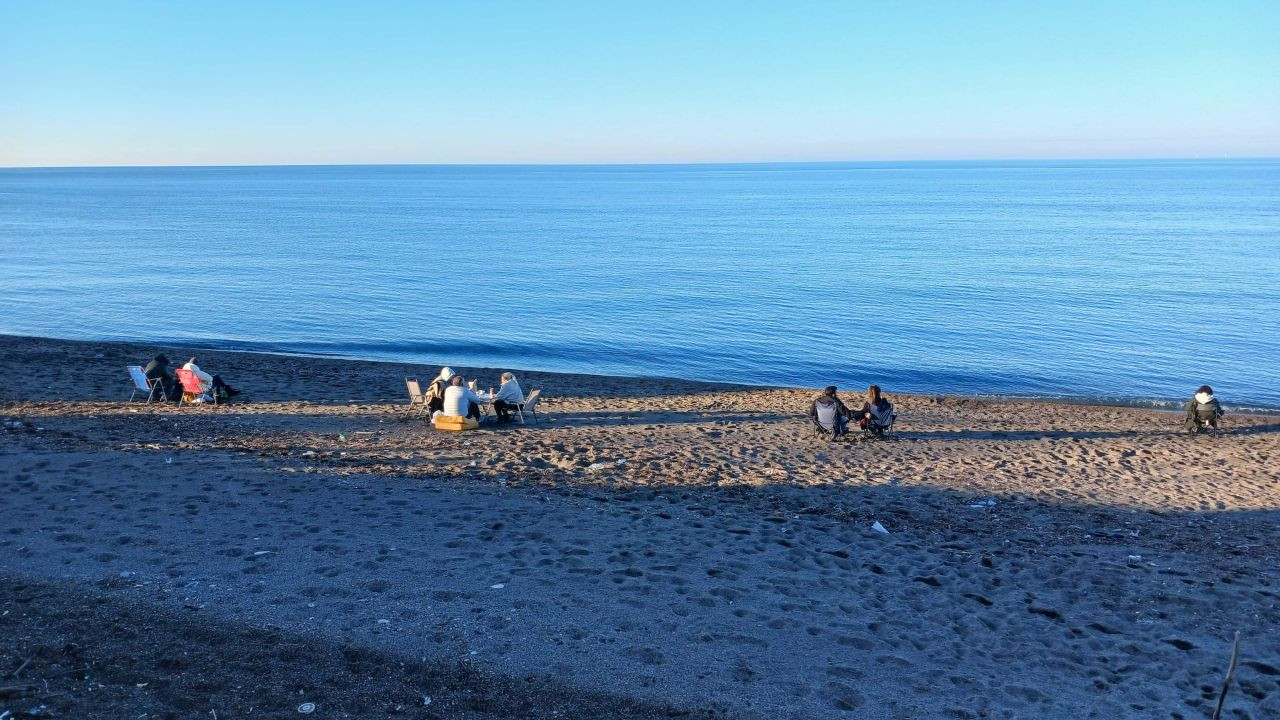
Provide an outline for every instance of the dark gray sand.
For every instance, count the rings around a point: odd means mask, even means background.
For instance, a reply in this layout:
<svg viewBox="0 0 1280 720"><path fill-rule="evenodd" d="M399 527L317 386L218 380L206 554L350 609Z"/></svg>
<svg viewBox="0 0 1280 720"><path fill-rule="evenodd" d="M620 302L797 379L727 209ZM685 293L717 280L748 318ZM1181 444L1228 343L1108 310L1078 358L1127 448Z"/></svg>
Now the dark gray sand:
<svg viewBox="0 0 1280 720"><path fill-rule="evenodd" d="M1237 629L1242 635L1241 662L1224 717L1280 718L1280 491L1271 462L1280 446L1277 418L1239 416L1220 439L1180 435L1176 416L1133 409L896 396L904 425L897 441L832 444L813 437L797 413L810 391L741 389L693 383L529 374L549 392L552 423L457 434L438 433L401 413L397 384L420 367L205 352L201 364L248 388L244 401L226 408L128 406L124 362L142 360L153 348L2 338L0 364L13 381L0 389L7 426L0 430L0 582L0 714L45 706L46 717L303 717L297 706L315 702L313 717L1201 718L1211 714ZM28 378L22 368L55 368Z"/></svg>

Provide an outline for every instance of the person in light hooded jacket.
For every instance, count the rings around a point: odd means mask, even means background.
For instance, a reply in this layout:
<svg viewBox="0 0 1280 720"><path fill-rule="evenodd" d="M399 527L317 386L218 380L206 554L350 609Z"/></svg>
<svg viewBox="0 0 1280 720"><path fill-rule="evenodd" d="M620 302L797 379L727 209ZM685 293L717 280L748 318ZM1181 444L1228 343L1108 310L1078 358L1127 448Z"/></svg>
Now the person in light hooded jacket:
<svg viewBox="0 0 1280 720"><path fill-rule="evenodd" d="M1186 420L1184 426L1187 432L1196 432L1203 424L1208 424L1216 430L1219 418L1225 414L1219 401L1214 395L1211 386L1203 385L1198 388L1196 394L1186 403Z"/></svg>
<svg viewBox="0 0 1280 720"><path fill-rule="evenodd" d="M229 386L219 375L211 375L200 368L196 363L196 357L191 357L183 367L184 370L191 371L200 382L203 393L211 394L225 391L227 398L235 397L241 392Z"/></svg>
<svg viewBox="0 0 1280 720"><path fill-rule="evenodd" d="M525 400L522 390L514 374L510 372L504 372L501 376L501 384L498 390L493 396L493 409L497 413L499 422L507 422L511 420L511 414L523 405Z"/></svg>
<svg viewBox="0 0 1280 720"><path fill-rule="evenodd" d="M443 410L445 392L456 373L449 367L443 367L437 377L431 381L424 395L429 414L433 414Z"/></svg>

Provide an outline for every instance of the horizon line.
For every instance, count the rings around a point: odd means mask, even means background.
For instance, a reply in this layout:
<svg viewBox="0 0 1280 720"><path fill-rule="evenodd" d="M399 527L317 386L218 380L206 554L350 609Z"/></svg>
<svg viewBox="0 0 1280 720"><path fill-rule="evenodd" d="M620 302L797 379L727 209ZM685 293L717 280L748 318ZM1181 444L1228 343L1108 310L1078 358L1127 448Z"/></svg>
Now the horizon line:
<svg viewBox="0 0 1280 720"><path fill-rule="evenodd" d="M0 170L142 169L257 168L387 167L608 167L631 166L664 167L770 165L905 164L1000 162L1112 162L1135 161L1221 161L1280 160L1280 156L1258 155L1201 156L1109 156L1087 157L1024 157L924 159L798 160L699 161L679 162L515 162L511 163L493 162L360 162L183 164L63 165L0 165Z"/></svg>

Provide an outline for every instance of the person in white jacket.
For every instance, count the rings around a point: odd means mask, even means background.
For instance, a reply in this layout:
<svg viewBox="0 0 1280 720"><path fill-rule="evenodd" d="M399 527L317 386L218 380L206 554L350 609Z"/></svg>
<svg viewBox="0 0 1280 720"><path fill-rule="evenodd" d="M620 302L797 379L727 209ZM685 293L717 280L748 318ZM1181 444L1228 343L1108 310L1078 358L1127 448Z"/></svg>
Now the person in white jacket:
<svg viewBox="0 0 1280 720"><path fill-rule="evenodd" d="M471 417L479 420L481 404L491 402L492 396L488 393L478 393L465 386L463 376L454 374L450 381L450 385L445 391L442 411L443 415L451 417Z"/></svg>
<svg viewBox="0 0 1280 720"><path fill-rule="evenodd" d="M216 375L212 375L200 369L196 362L196 357L191 357L187 363L182 367L185 370L191 371L201 383L202 391L207 394L212 394L221 391L225 391L228 398L238 395L240 391L236 390L224 382L220 376Z"/></svg>
<svg viewBox="0 0 1280 720"><path fill-rule="evenodd" d="M511 414L524 404L525 399L521 388L514 374L510 372L504 372L501 376L501 384L497 392L493 396L493 407L498 416L499 422L507 422L511 420Z"/></svg>
<svg viewBox="0 0 1280 720"><path fill-rule="evenodd" d="M432 415L443 410L444 394L456 373L448 366L442 368L440 372L430 383L424 396L428 410Z"/></svg>

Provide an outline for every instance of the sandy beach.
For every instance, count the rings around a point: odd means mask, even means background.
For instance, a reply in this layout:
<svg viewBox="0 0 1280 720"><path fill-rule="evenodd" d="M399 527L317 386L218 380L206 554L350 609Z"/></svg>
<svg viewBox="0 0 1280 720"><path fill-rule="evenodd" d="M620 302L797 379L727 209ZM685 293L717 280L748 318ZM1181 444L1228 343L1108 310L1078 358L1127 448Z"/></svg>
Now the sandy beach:
<svg viewBox="0 0 1280 720"><path fill-rule="evenodd" d="M1229 414L1220 438L1183 434L1180 414L1128 407L903 395L884 389L900 413L897 438L833 443L815 436L803 414L817 389L765 389L667 379L631 379L542 373L517 368L454 368L488 387L514 369L526 391L541 387L541 422L435 432L420 415L407 414L404 377L429 380L438 367L0 336L0 713L69 718L1209 718L1230 658L1233 635L1242 637L1224 718L1280 718L1280 416ZM194 355L245 394L224 408L131 402L126 364L144 364L157 351L175 360Z"/></svg>

